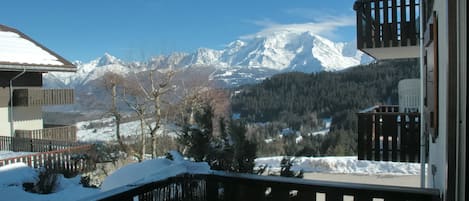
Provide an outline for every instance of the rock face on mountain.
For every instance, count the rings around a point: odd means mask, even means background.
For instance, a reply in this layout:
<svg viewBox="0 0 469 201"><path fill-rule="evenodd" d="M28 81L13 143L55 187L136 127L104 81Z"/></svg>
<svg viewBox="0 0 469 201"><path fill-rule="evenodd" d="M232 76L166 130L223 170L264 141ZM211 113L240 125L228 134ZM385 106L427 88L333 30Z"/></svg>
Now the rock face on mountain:
<svg viewBox="0 0 469 201"><path fill-rule="evenodd" d="M124 75L130 72L140 72L155 68L162 70L169 68L183 70L191 68L191 73L198 68L206 70L208 66L214 71L210 74L209 79L225 86L233 86L260 81L277 73L283 72L296 71L304 72L335 71L371 61L371 58L356 50L354 43L335 43L321 36L308 32L279 31L274 33L255 35L231 42L223 50L216 50L205 48L200 48L192 53L184 53L178 52L167 55L157 55L147 61L139 62L125 62L107 53L103 56L87 63L75 62L78 67L78 73L48 73L45 77L45 87L64 87L83 88L91 81L98 79L108 71Z"/></svg>

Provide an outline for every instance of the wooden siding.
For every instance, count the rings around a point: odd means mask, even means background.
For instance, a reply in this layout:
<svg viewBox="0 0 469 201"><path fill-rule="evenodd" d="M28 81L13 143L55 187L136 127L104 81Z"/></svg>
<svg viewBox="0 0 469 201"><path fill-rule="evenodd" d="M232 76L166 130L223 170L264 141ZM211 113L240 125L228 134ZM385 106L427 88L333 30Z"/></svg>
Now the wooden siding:
<svg viewBox="0 0 469 201"><path fill-rule="evenodd" d="M19 77L15 80L13 82L13 86L16 87L41 87L43 84L42 77L42 73L36 72L28 72L23 75ZM11 79L22 72L1 71L0 74L0 87L9 87L9 83L10 79Z"/></svg>
<svg viewBox="0 0 469 201"><path fill-rule="evenodd" d="M55 105L74 104L74 89L49 89L31 88L28 89L15 89L13 93L13 100L14 106L32 106L51 105Z"/></svg>
<svg viewBox="0 0 469 201"><path fill-rule="evenodd" d="M52 126L54 127L43 128L45 129L29 130L15 130L15 137L28 138L36 139L53 140L64 141L75 142L76 140L76 130L77 132L76 126Z"/></svg>

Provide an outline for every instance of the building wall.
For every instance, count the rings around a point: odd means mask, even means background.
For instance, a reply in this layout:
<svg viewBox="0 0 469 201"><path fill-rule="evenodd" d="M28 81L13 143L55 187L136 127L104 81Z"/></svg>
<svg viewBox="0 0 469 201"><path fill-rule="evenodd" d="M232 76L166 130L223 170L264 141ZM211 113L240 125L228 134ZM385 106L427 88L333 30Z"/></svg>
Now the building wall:
<svg viewBox="0 0 469 201"><path fill-rule="evenodd" d="M26 130L43 129L42 109L41 105L34 107L13 107L14 127L16 129L22 129ZM0 136L11 136L10 127L9 101L10 97L9 92L9 87L1 87L0 90Z"/></svg>
<svg viewBox="0 0 469 201"><path fill-rule="evenodd" d="M8 112L9 112L8 108L9 98L9 91L7 87L1 87L0 90L0 136L10 136L10 131L9 116Z"/></svg>
<svg viewBox="0 0 469 201"><path fill-rule="evenodd" d="M447 108L448 86L448 32L448 25L447 27L448 16L447 11L448 9L446 1L435 1L434 10L435 8L438 18L438 60L438 76L439 80L438 85L438 136L434 143L430 138L429 147L428 178L428 186L442 190L443 193L446 188L447 162L447 156L448 150L446 145L447 143L447 122L448 112Z"/></svg>
<svg viewBox="0 0 469 201"><path fill-rule="evenodd" d="M468 73L467 68L467 1L463 0L459 0L457 7L459 8L458 13L459 17L458 24L459 28L458 33L458 41L459 39L458 48L459 71L458 73L460 82L459 83L459 106L460 116L459 114L461 124L459 128L458 147L457 153L458 155L457 161L458 171L455 178L458 178L457 184L458 188L456 199L459 200L469 200L469 192L465 189L467 189L467 184L468 168L467 161L469 161L469 158L467 154L467 141L468 143L467 134L467 89L468 91L467 82L467 77Z"/></svg>
<svg viewBox="0 0 469 201"><path fill-rule="evenodd" d="M435 142L430 141L429 145L430 151L428 180L429 180L428 186L440 189L443 194L444 200L467 200L466 186L467 168L467 136L466 132L467 120L467 27L467 3L463 0L457 1L435 1L435 8L438 18L438 63L439 67L438 74L439 81L438 92L439 109L438 118L438 128L439 136Z"/></svg>

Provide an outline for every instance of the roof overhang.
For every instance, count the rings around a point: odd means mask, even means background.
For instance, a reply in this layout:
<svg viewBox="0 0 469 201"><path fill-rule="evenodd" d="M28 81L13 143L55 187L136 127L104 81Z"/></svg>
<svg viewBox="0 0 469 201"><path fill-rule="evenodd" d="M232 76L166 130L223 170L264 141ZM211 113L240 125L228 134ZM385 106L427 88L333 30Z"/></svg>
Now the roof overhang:
<svg viewBox="0 0 469 201"><path fill-rule="evenodd" d="M72 65L73 66L40 66L24 65L0 64L0 71L18 71L37 72L76 72L76 67Z"/></svg>
<svg viewBox="0 0 469 201"><path fill-rule="evenodd" d="M400 46L396 47L384 47L364 48L360 49L361 51L378 60L397 59L413 58L417 58L421 55L419 55L419 50L420 52L419 46Z"/></svg>
<svg viewBox="0 0 469 201"><path fill-rule="evenodd" d="M0 71L23 71L25 70L29 72L76 72L76 66L64 58L31 38L23 33L13 28L0 24L0 32L4 33L5 40L7 44L3 50L9 53L10 47L12 52L20 50L20 51L17 55L22 59L0 60ZM37 60L28 60L28 51L32 51L29 47L40 53L42 53L38 55L50 55L46 57L50 60L43 60L41 59ZM10 42L13 44L22 44L17 46L8 46L8 42ZM14 59L16 55L12 55ZM53 57L53 61L49 59ZM26 51L22 51L23 49Z"/></svg>

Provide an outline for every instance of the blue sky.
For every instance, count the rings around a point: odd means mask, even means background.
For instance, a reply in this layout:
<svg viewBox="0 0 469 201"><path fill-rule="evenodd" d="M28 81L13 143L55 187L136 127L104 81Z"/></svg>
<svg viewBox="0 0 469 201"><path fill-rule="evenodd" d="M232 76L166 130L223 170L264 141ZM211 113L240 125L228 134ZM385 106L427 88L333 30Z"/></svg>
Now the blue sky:
<svg viewBox="0 0 469 201"><path fill-rule="evenodd" d="M200 47L216 49L221 49L230 42L242 38L246 38L259 32L266 32L289 28L315 30L319 34L336 41L350 41L354 39L355 35L354 27L355 19L352 7L354 0L203 0L78 0L74 1L60 0L14 0L2 2L0 9L0 23L18 29L44 45L70 60L77 60L88 61L102 55L107 52L125 60L138 60L154 55L180 51L191 52Z"/></svg>

